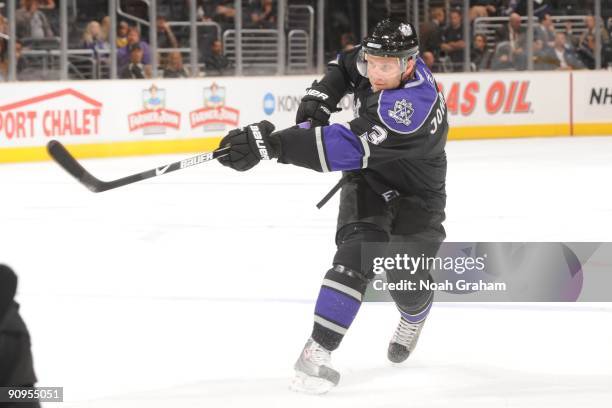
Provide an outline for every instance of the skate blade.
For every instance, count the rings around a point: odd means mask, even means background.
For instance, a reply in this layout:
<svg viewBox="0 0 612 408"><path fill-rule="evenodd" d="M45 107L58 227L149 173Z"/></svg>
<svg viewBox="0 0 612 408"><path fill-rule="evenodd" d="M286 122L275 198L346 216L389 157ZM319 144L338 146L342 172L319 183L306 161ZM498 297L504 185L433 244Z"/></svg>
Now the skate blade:
<svg viewBox="0 0 612 408"><path fill-rule="evenodd" d="M290 389L293 391L307 394L318 395L324 394L330 391L335 385L334 383L325 379L317 377L309 376L305 374L300 372L296 372L296 375L293 379L290 385Z"/></svg>

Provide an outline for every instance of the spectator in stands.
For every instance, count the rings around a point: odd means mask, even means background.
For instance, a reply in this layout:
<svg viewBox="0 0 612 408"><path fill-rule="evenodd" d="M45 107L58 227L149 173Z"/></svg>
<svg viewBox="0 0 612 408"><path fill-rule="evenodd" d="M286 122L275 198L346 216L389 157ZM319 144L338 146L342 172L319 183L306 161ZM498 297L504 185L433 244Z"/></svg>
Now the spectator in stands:
<svg viewBox="0 0 612 408"><path fill-rule="evenodd" d="M4 38L0 38L0 82L8 80L9 61L8 58L8 42ZM25 67L25 62L23 58L21 58L22 44L18 41L16 41L15 48L15 53L17 61L16 70L19 79L19 73L23 71Z"/></svg>
<svg viewBox="0 0 612 408"><path fill-rule="evenodd" d="M186 70L183 65L183 61L181 53L177 51L172 51L168 56L166 64L164 67L163 78L185 78L189 76Z"/></svg>
<svg viewBox="0 0 612 408"><path fill-rule="evenodd" d="M25 38L40 39L55 36L45 14L39 10L39 0L22 0L22 7L15 11L16 32L17 38L21 39Z"/></svg>
<svg viewBox="0 0 612 408"><path fill-rule="evenodd" d="M122 48L127 46L128 44L128 40L127 36L130 28L127 22L121 20L117 26L116 42L117 48Z"/></svg>
<svg viewBox="0 0 612 408"><path fill-rule="evenodd" d="M557 32L555 36L554 48L544 48L541 53L539 63L546 66L549 69L568 70L584 68L584 64L580 61L567 42L566 34L562 32Z"/></svg>
<svg viewBox="0 0 612 408"><path fill-rule="evenodd" d="M119 77L122 79L140 79L151 78L151 73L149 69L143 63L144 51L141 47L140 43L136 42L128 46L129 50L129 63L120 70Z"/></svg>
<svg viewBox="0 0 612 408"><path fill-rule="evenodd" d="M500 0L471 0L470 3L470 21L474 21L477 17L489 17L496 16L498 8L501 2Z"/></svg>
<svg viewBox="0 0 612 408"><path fill-rule="evenodd" d="M513 57L509 42L502 42L497 45L495 51L491 65L491 69L496 71L499 70L514 70L516 69L513 62Z"/></svg>
<svg viewBox="0 0 612 408"><path fill-rule="evenodd" d="M519 43L526 31L525 27L521 27L521 16L516 13L512 13L509 17L508 24L501 26L496 32L496 39L498 43L507 41L510 42Z"/></svg>
<svg viewBox="0 0 612 408"><path fill-rule="evenodd" d="M157 22L158 48L178 48L178 42L167 20L164 16L157 16Z"/></svg>
<svg viewBox="0 0 612 408"><path fill-rule="evenodd" d="M566 21L565 26L566 41L568 45L571 49L575 49L579 46L580 36L576 34L574 34L573 26L571 21ZM554 48L554 43L553 46Z"/></svg>
<svg viewBox="0 0 612 408"><path fill-rule="evenodd" d="M587 36L591 35L595 36L595 17L592 15L587 15L584 20L587 30L580 35L578 42L578 46L588 46L588 41ZM603 44L608 42L610 38L609 34L604 25L601 23L600 29L601 39L601 43Z"/></svg>
<svg viewBox="0 0 612 408"><path fill-rule="evenodd" d="M254 6L250 14L250 26L256 28L272 29L277 27L276 19L277 11L275 6L272 0L260 0L259 3Z"/></svg>
<svg viewBox="0 0 612 408"><path fill-rule="evenodd" d="M509 3L509 9L513 12L525 16L528 14L527 5L528 7L527 1L534 1L534 14L537 18L541 18L544 14L548 14L552 13L552 8L550 0L511 0Z"/></svg>
<svg viewBox="0 0 612 408"><path fill-rule="evenodd" d="M210 15L214 21L220 24L223 31L234 26L234 19L236 11L234 7L234 0L211 0L212 6L212 11Z"/></svg>
<svg viewBox="0 0 612 408"><path fill-rule="evenodd" d="M228 59L223 53L222 44L220 40L215 40L212 44L210 53L206 55L204 61L206 70L214 75L225 75L229 72L230 68L230 64Z"/></svg>
<svg viewBox="0 0 612 408"><path fill-rule="evenodd" d="M342 51L349 51L354 48L357 42L353 34L349 32L345 32L347 33L342 34L340 41Z"/></svg>
<svg viewBox="0 0 612 408"><path fill-rule="evenodd" d="M52 10L56 8L55 0L39 0L39 9L44 10Z"/></svg>
<svg viewBox="0 0 612 408"><path fill-rule="evenodd" d="M84 48L93 50L96 54L102 50L106 50L110 49L110 44L102 38L102 33L100 25L97 21L92 21L88 23L85 31L83 33L81 46Z"/></svg>
<svg viewBox="0 0 612 408"><path fill-rule="evenodd" d="M445 24L445 12L443 7L435 7L431 9L430 16L430 21L425 23L421 24L420 35L420 50L422 53L428 51L432 52L436 56L439 54L440 46L442 42L443 28Z"/></svg>
<svg viewBox="0 0 612 408"><path fill-rule="evenodd" d="M490 68L492 60L492 52L488 48L487 40L485 34L476 34L472 42L471 57L470 59L475 68L476 71L480 71L487 70Z"/></svg>
<svg viewBox="0 0 612 408"><path fill-rule="evenodd" d="M533 60L533 68L536 70L544 70L549 69L546 62L547 51L545 49L554 47L554 39L556 31L551 17L549 14L545 14L539 19L539 23L534 28Z"/></svg>
<svg viewBox="0 0 612 408"><path fill-rule="evenodd" d="M430 51L426 51L421 54L422 59L430 70L432 72L440 72L437 68L437 64L436 63L434 54Z"/></svg>
<svg viewBox="0 0 612 408"><path fill-rule="evenodd" d="M534 36L534 40L538 43L538 47L541 48L553 47L554 46L556 30L555 29L552 18L550 14L544 14L540 19L539 24L535 28Z"/></svg>
<svg viewBox="0 0 612 408"><path fill-rule="evenodd" d="M501 59L500 62L505 62L506 48L508 48L510 52L510 62L515 69L524 70L527 64L526 57L526 28L521 26L521 16L516 13L512 13L509 17L509 21L507 25L502 26L496 33L498 43L497 47L501 48L499 56L494 59Z"/></svg>
<svg viewBox="0 0 612 408"><path fill-rule="evenodd" d="M2 7L0 7L0 33L8 34L8 23L7 19L3 16L1 11Z"/></svg>
<svg viewBox="0 0 612 408"><path fill-rule="evenodd" d="M145 71L151 72L152 57L149 46L146 42L142 41L140 37L140 33L137 28L131 27L128 32L127 37L127 46L120 48L117 52L118 69L121 71L129 64L133 64L132 50L134 49L136 44L138 44L137 48L142 51L142 57L140 62L145 65Z"/></svg>
<svg viewBox="0 0 612 408"><path fill-rule="evenodd" d="M124 11L128 14L130 14L144 20L148 19L148 11L149 6L147 1L139 0L119 0Z"/></svg>
<svg viewBox="0 0 612 408"><path fill-rule="evenodd" d="M450 13L450 25L444 30L442 38L442 43L439 48L448 56L452 65L452 71L461 71L464 58L463 53L465 46L465 42L463 36L462 16L461 11L457 9L453 9Z"/></svg>
<svg viewBox="0 0 612 408"><path fill-rule="evenodd" d="M8 72L9 68L8 63L8 43L4 38L0 37L0 82L6 81L8 78Z"/></svg>
<svg viewBox="0 0 612 408"><path fill-rule="evenodd" d="M110 45L110 30L111 26L110 21L110 17L108 16L104 16L101 20L100 25L100 29L101 33L100 35L102 40L107 41Z"/></svg>
<svg viewBox="0 0 612 408"><path fill-rule="evenodd" d="M169 24L164 16L157 16L156 23L158 43L157 44L158 48L178 48L178 42ZM168 52L160 52L159 55L160 56L159 61L160 66L165 66L167 58Z"/></svg>
<svg viewBox="0 0 612 408"><path fill-rule="evenodd" d="M609 42L602 47L602 66L603 68L607 68L608 70L612 70L612 42Z"/></svg>
<svg viewBox="0 0 612 408"><path fill-rule="evenodd" d="M595 69L595 57L596 53L595 48L595 34L587 34L585 40L580 45L577 51L577 55L580 60L586 68L591 69Z"/></svg>

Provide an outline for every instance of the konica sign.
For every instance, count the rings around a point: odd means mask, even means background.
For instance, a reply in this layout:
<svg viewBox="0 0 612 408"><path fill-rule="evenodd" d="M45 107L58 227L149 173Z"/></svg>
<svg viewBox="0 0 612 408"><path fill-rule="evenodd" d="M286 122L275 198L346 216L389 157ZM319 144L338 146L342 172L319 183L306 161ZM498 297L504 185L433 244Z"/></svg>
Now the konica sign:
<svg viewBox="0 0 612 408"><path fill-rule="evenodd" d="M275 99L273 94L269 92L264 95L263 102L263 109L265 114L267 115L271 115L274 113L276 105Z"/></svg>
<svg viewBox="0 0 612 408"><path fill-rule="evenodd" d="M263 110L266 115L270 116L276 113L293 113L297 111L303 95L275 95L270 92L266 92L263 98ZM352 96L345 96L337 106L343 109L343 110L352 112Z"/></svg>
<svg viewBox="0 0 612 408"><path fill-rule="evenodd" d="M269 92L264 95L263 102L263 109L265 114L269 116L276 112L281 113L292 112L296 112L302 99L302 95L275 95Z"/></svg>

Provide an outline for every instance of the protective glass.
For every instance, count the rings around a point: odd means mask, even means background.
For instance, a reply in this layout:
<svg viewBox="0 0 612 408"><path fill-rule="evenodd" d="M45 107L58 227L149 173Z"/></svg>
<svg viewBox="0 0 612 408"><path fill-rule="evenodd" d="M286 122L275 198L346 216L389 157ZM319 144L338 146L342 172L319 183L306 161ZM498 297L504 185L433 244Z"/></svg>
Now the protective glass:
<svg viewBox="0 0 612 408"><path fill-rule="evenodd" d="M401 73L407 68L402 58L384 58L372 56L361 51L357 63L358 70L363 77L368 77L368 74L382 79L399 77Z"/></svg>

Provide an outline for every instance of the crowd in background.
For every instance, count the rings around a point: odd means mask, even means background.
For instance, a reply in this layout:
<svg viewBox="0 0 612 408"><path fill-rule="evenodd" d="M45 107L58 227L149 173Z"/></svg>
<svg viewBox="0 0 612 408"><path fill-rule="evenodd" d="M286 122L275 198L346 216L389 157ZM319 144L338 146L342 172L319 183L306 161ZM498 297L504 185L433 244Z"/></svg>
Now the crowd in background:
<svg viewBox="0 0 612 408"><path fill-rule="evenodd" d="M118 16L116 36L118 74L120 78L151 78L155 62L161 77L176 78L189 76L189 69L182 64L189 58L177 48L189 48L189 27L170 24L176 21L189 21L189 0L157 0L158 15L156 24L158 56L151 55L149 28ZM595 65L595 20L592 14L592 1L534 0L534 14L538 20L534 25L533 63L534 69L593 69ZM470 54L470 70L522 70L527 68L527 22L520 17L527 14L527 0L471 0L469 12L471 45ZM451 7L444 1L430 0L429 14L420 21L421 57L435 72L462 71L466 42L464 38L462 1L450 1ZM19 0L15 16L17 67L19 79L36 79L37 70L29 72L29 66L22 57L24 50L59 49L59 14L56 0ZM104 13L108 11L107 0L78 1L79 14L69 29L69 49L90 50L101 65L107 67L110 62L110 18ZM359 0L326 1L326 55L333 55L337 50L353 48L359 41L360 34ZM201 25L198 29L199 64L204 75L225 75L234 73L231 61L224 53L224 44L215 27ZM197 21L216 23L222 32L233 27L236 13L234 0L196 0ZM275 0L243 0L243 28L277 28L277 9ZM6 78L8 69L6 4L0 0L0 80ZM368 4L368 26L385 17L393 17L392 0L382 1L370 0ZM602 67L612 64L609 30L612 20L604 18L601 27ZM140 19L148 21L148 7L142 0L120 0L122 9ZM506 17L493 36L478 32L475 22L479 17ZM556 16L581 12L582 31L576 34L570 22L561 27L553 22ZM288 0L289 5L296 3L317 6L314 0ZM399 11L398 19L406 16L406 9Z"/></svg>
<svg viewBox="0 0 612 408"><path fill-rule="evenodd" d="M595 69L595 24L593 1L549 0L534 0L533 49L533 68L537 70L572 69ZM525 70L528 65L527 0L471 0L468 15L470 39L470 71L494 70ZM450 1L450 7L443 1L430 0L429 14L419 22L419 32L421 56L434 72L455 72L464 70L464 55L466 43L464 36L462 1ZM332 10L334 31L342 33L335 39L330 39L332 46L345 50L353 47L358 37L359 16L353 11L358 5L356 1L336 2ZM602 0L601 55L602 67L612 66L612 45L608 31L612 28L612 1ZM384 6L384 2L380 2L369 10L368 26L372 26L376 21L389 15L390 11ZM480 31L476 22L488 17L503 17L493 33ZM572 16L571 21L560 21L560 16ZM406 10L400 10L397 17L402 18Z"/></svg>
<svg viewBox="0 0 612 408"><path fill-rule="evenodd" d="M120 78L150 78L152 74L152 64L156 60L162 76L167 78L188 77L190 72L182 65L185 57L177 48L189 48L189 27L181 26L178 34L168 21L189 21L189 0L173 1L175 8L163 7L165 0L158 0L158 9L165 10L157 16L156 26L159 54L156 59L151 54L148 38L150 30L129 19L118 18L116 37L118 73ZM23 50L58 49L60 45L59 32L59 13L55 0L19 0L15 18L17 43L16 52L19 61L17 69L20 79L35 79L36 71L29 74L21 56ZM69 28L69 49L91 50L94 56L103 64L110 64L110 19L106 14ZM214 27L198 27L199 61L208 75L224 75L232 73L232 65L224 54L222 41ZM197 0L197 22L213 22L219 25L222 31L233 27L235 13L234 0ZM276 28L276 3L272 0L245 0L243 28ZM0 80L7 78L8 66L7 37L1 35L9 33L4 2L0 6ZM148 12L145 3L140 0L121 0L121 6L125 11L138 18L148 21ZM86 3L82 1L78 3L81 9L108 10L106 1L91 0Z"/></svg>
<svg viewBox="0 0 612 408"><path fill-rule="evenodd" d="M561 26L553 24L555 10L543 1L543 6L535 9L534 17L538 19L533 25L533 68L537 70L572 69L595 69L595 17L589 14L578 18L576 22L584 28L580 33L575 32L572 23L568 21ZM470 33L474 33L471 39L470 60L472 70L525 70L528 65L527 40L528 41L527 22L520 13L524 11L521 7L502 9L507 13L508 21L500 26L495 32L491 41L487 36L470 27ZM444 8L432 8L429 21L421 26L421 52L424 59L434 71L462 71L466 44L464 40L463 17L461 10L451 9L447 25ZM600 30L602 49L602 66L612 63L608 30L606 24L602 24ZM470 11L471 25L477 17L497 16L497 8L491 4L474 6ZM497 3L493 1L480 1L477 3Z"/></svg>

